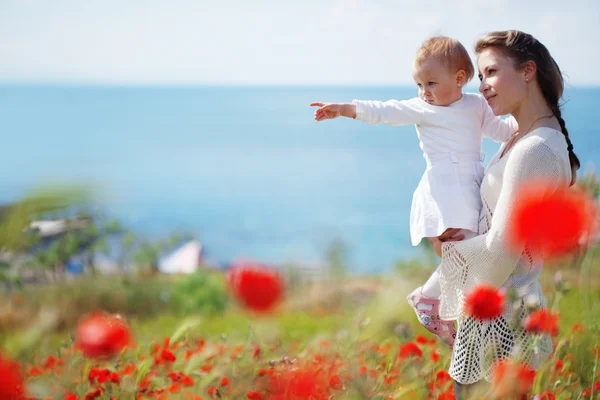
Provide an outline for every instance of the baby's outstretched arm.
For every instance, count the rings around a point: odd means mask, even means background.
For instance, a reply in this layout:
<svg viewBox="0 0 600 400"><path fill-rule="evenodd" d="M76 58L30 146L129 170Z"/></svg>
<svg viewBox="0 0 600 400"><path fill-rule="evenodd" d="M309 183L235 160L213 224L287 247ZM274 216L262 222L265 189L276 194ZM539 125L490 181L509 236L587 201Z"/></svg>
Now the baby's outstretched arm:
<svg viewBox="0 0 600 400"><path fill-rule="evenodd" d="M352 118L372 124L377 124L382 123L390 125L403 125L418 124L424 121L424 113L423 102L416 98L415 99L399 101L397 100L390 100L385 102L377 101L367 101L355 100L351 103L325 103L315 102L310 105L321 107L315 111L315 120L320 121L335 118L341 116Z"/></svg>
<svg viewBox="0 0 600 400"><path fill-rule="evenodd" d="M336 118L340 116L351 118L356 118L356 107L354 104L346 103L330 103L314 102L309 105L319 107L315 112L315 120L319 121Z"/></svg>

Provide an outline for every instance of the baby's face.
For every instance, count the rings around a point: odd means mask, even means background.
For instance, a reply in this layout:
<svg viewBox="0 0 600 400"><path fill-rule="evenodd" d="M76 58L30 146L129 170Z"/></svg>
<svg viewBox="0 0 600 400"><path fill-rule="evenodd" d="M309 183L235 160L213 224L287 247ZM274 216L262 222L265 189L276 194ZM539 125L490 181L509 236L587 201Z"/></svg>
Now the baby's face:
<svg viewBox="0 0 600 400"><path fill-rule="evenodd" d="M420 65L413 66L413 77L416 84L417 84L419 97L426 102L433 105L442 106L447 106L460 99L462 95L462 85L459 85L456 78L456 73L453 73L436 58L430 58Z"/></svg>

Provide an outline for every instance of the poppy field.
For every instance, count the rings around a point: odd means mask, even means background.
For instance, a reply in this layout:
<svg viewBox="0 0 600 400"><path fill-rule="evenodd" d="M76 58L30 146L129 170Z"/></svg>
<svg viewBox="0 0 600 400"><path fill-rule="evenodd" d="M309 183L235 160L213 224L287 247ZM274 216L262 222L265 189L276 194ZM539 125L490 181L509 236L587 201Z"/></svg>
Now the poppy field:
<svg viewBox="0 0 600 400"><path fill-rule="evenodd" d="M44 301L17 330L6 323L0 332L0 399L265 399L454 399L453 380L447 373L451 350L421 327L404 298L415 286L422 283L434 267L417 261L400 263L393 271L379 276L364 277L344 275L326 277L318 282L292 283L284 272L259 263L247 261L233 264L227 272L205 270L197 273L217 282L209 299L222 296L225 304L209 311L199 308L210 300L204 297L178 314L158 308L147 314L141 312L152 303L141 301L124 313L115 311L110 294L78 311L81 301L67 294L63 303ZM531 336L549 335L553 342L553 354L538 371L514 358L495 363L490 384L475 398L496 399L526 398L545 399L600 399L600 247L590 239L595 233L596 210L593 204L570 193L551 199L531 198L511 223L517 237L526 242L536 241L548 259L540 278L549 307L542 309L536 299L525 299L531 313L523 320L510 321L523 327ZM505 305L516 301L515 294L482 283L465 295L465 313L475 319L497 318ZM5 292L1 302L15 310L26 309L41 288ZM111 284L116 291L118 280L127 280L126 291L150 292L151 284L166 277L118 277ZM545 221L558 210L572 210L559 230L547 224L543 235L527 227ZM159 297L166 305L182 286L179 282L193 277L170 277ZM56 293L84 284L78 281L55 284ZM84 297L93 298L96 283L84 290ZM73 321L61 317L74 311L81 314ZM205 278L193 282L208 282Z"/></svg>

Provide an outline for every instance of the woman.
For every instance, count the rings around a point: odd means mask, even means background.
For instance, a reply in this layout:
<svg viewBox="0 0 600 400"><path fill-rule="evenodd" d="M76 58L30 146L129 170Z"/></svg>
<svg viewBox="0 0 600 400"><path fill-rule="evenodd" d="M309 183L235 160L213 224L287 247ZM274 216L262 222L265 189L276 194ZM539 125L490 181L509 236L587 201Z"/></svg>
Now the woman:
<svg viewBox="0 0 600 400"><path fill-rule="evenodd" d="M509 215L515 204L515 194L523 183L550 177L556 186L574 184L576 171L581 166L575 154L558 104L563 92L563 78L558 66L544 45L530 35L519 31L491 32L480 39L475 48L481 84L479 89L496 115L512 114L521 129L504 145L490 162L481 185L482 210L479 221L479 236L468 240L443 242L437 238L431 240L436 253L442 258L440 283L442 292L440 310L441 318L458 322L457 336L454 345L449 373L454 378L457 397L465 396L472 386L483 379L490 381L491 368L494 361L514 356L536 368L546 359L553 349L549 336L534 344L531 335L512 324L514 317L523 317L527 312L524 302L525 297L535 296L544 308L545 302L539 281L542 261L540 256L524 246L519 257L507 251L505 244ZM465 293L482 282L512 291L521 299L521 306L516 309L508 301L501 317L487 321L474 320L463 313Z"/></svg>

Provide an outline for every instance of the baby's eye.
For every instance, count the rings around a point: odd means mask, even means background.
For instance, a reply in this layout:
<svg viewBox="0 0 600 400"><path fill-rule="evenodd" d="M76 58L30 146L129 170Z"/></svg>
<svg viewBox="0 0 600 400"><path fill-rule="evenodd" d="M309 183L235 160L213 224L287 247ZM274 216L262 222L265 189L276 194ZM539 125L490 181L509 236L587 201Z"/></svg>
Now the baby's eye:
<svg viewBox="0 0 600 400"><path fill-rule="evenodd" d="M437 83L435 82L428 82L428 85L431 86L435 85Z"/></svg>
<svg viewBox="0 0 600 400"><path fill-rule="evenodd" d="M420 89L422 86L422 84L421 83L417 83L417 85Z"/></svg>
<svg viewBox="0 0 600 400"><path fill-rule="evenodd" d="M483 80L483 76L480 74L479 73L478 77L481 82Z"/></svg>
<svg viewBox="0 0 600 400"><path fill-rule="evenodd" d="M490 75L494 73L495 71L496 73L496 69L489 69L488 71L488 75Z"/></svg>

